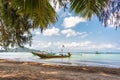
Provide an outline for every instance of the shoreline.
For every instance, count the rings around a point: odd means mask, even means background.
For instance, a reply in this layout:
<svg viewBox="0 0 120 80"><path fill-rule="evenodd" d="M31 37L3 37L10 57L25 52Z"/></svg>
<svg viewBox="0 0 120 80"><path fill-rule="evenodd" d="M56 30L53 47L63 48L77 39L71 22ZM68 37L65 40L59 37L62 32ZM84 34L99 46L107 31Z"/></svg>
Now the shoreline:
<svg viewBox="0 0 120 80"><path fill-rule="evenodd" d="M43 63L33 62L17 61L8 60L4 59L0 59L0 80L21 80L22 77L22 80L110 80L108 79L113 80L120 80L120 68L113 68L101 67L85 66L75 66L59 65ZM81 78L83 79L80 79Z"/></svg>
<svg viewBox="0 0 120 80"><path fill-rule="evenodd" d="M113 68L120 69L120 67L113 66L115 67L112 66L109 66L105 65L107 66L103 65L94 65L80 64L75 64L68 62L42 62L38 61L40 62L30 61L26 61L13 59L0 59L1 60L6 60L16 62L31 62L35 63L46 64L56 65L60 65L63 66L61 65L66 66L77 66L75 67L79 66L83 66L84 68L84 66L89 67L100 67L109 68Z"/></svg>

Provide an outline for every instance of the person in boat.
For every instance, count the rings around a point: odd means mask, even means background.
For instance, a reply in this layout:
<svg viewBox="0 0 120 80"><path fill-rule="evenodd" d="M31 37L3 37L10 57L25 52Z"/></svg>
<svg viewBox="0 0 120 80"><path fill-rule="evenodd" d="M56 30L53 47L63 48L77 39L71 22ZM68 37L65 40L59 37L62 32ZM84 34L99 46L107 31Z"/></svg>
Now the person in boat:
<svg viewBox="0 0 120 80"><path fill-rule="evenodd" d="M62 54L58 54L62 56L64 55Z"/></svg>
<svg viewBox="0 0 120 80"><path fill-rule="evenodd" d="M58 55L65 56L71 56L71 53L70 52L66 53L69 55L64 54L66 55L60 54Z"/></svg>
<svg viewBox="0 0 120 80"><path fill-rule="evenodd" d="M70 52L66 53L69 55L67 56L71 56L71 53Z"/></svg>

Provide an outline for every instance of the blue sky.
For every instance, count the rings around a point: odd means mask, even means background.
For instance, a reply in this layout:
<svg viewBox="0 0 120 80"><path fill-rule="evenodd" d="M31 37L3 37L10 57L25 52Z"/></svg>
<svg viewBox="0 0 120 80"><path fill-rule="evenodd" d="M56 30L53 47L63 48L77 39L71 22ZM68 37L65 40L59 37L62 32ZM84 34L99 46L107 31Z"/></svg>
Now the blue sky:
<svg viewBox="0 0 120 80"><path fill-rule="evenodd" d="M65 47L64 51L120 51L120 39L119 35L120 33L120 29L116 30L115 29L114 27L110 26L109 26L105 28L101 22L99 22L98 18L95 16L93 16L91 20L87 20L82 17L76 15L68 10L65 11L65 13L62 9L58 9L60 10L57 10L58 16L58 21L56 23L49 26L48 29L44 30L41 34L39 29L34 30L33 33L35 36L33 38L32 46L30 48L41 50L45 50L52 51L50 50L56 51L60 51L63 44ZM26 45L27 47L29 46L27 45Z"/></svg>

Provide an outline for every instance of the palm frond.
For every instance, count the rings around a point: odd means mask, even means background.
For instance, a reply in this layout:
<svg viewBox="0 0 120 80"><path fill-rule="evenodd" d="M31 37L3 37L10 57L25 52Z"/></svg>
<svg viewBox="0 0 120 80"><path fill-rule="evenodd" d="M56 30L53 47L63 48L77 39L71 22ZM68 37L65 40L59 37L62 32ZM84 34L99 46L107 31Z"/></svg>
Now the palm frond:
<svg viewBox="0 0 120 80"><path fill-rule="evenodd" d="M106 5L108 1L109 0L70 0L71 8L71 10L75 12L75 13L80 15L81 16L86 17L84 18L90 19L91 18L93 14L98 15L101 9L103 9Z"/></svg>

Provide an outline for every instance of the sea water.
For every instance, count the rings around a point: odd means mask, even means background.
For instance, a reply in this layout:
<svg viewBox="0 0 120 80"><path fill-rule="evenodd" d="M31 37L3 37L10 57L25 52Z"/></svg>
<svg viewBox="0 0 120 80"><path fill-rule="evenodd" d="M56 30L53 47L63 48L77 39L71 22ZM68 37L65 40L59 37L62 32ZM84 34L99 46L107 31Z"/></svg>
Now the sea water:
<svg viewBox="0 0 120 80"><path fill-rule="evenodd" d="M119 52L115 53L116 52L104 53L105 52L98 54L97 54L90 52L91 53L85 52L76 52L78 53L73 52L71 57L69 58L56 58L46 59L42 59L37 56L33 55L32 53L24 52L1 52L0 55L0 59L5 59L19 61L28 61L33 62L46 63L55 64L68 65L83 66L96 66L109 67L120 68L120 54Z"/></svg>

